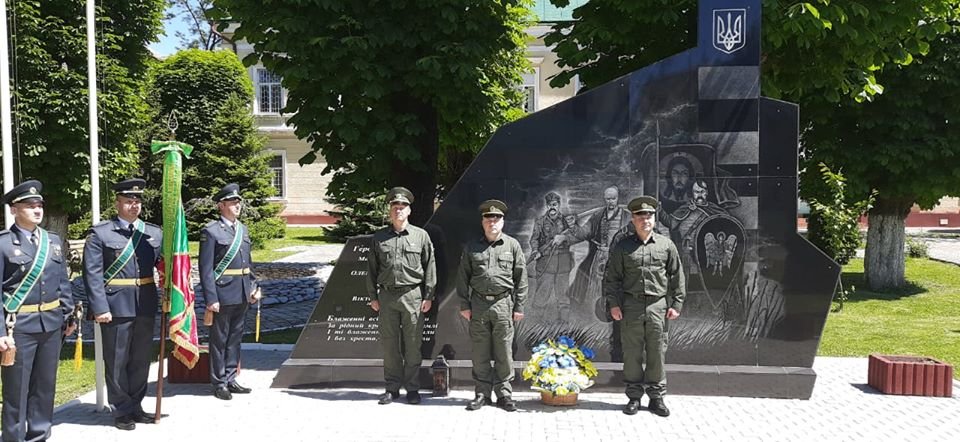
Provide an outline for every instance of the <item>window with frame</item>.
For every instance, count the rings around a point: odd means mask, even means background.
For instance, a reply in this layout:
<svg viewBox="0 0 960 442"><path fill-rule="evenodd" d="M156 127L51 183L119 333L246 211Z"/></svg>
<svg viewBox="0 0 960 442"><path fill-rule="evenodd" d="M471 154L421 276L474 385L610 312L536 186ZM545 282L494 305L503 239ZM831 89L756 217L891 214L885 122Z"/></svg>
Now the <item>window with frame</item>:
<svg viewBox="0 0 960 442"><path fill-rule="evenodd" d="M520 88L524 95L523 108L526 113L531 113L537 111L538 92L537 83L538 69L537 72L531 73L523 73L523 82Z"/></svg>
<svg viewBox="0 0 960 442"><path fill-rule="evenodd" d="M282 77L264 68L259 68L256 70L257 78L257 87L258 113L265 114L279 114L285 103L283 103L283 93L281 83Z"/></svg>
<svg viewBox="0 0 960 442"><path fill-rule="evenodd" d="M285 159L283 154L279 152L274 152L269 162L269 167L272 173L271 184L276 190L275 198L285 198Z"/></svg>

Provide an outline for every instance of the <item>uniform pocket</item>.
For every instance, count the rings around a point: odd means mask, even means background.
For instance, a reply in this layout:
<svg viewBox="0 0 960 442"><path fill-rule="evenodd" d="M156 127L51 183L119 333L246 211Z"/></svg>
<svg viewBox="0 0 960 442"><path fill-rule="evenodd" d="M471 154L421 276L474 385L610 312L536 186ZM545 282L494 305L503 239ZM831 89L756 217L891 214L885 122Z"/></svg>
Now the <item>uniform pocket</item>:
<svg viewBox="0 0 960 442"><path fill-rule="evenodd" d="M223 287L228 285L233 281L234 277L235 276L223 276L215 282L218 287Z"/></svg>
<svg viewBox="0 0 960 442"><path fill-rule="evenodd" d="M408 267L416 271L420 270L422 266L421 259L422 252L421 248L417 245L406 245L403 250L405 262Z"/></svg>
<svg viewBox="0 0 960 442"><path fill-rule="evenodd" d="M497 258L498 265L501 269L508 270L512 268L513 264L513 253L500 253Z"/></svg>

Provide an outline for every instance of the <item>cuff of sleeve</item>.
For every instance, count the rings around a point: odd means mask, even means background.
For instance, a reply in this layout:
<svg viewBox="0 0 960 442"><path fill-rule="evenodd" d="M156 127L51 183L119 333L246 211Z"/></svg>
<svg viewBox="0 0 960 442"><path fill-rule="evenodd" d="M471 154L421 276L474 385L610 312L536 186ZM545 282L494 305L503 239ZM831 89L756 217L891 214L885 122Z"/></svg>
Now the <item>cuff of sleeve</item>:
<svg viewBox="0 0 960 442"><path fill-rule="evenodd" d="M618 298L612 297L606 297L607 308L609 309L615 307L622 307L620 302Z"/></svg>
<svg viewBox="0 0 960 442"><path fill-rule="evenodd" d="M519 304L515 304L513 311L513 312L518 313L524 313L523 310L523 306Z"/></svg>

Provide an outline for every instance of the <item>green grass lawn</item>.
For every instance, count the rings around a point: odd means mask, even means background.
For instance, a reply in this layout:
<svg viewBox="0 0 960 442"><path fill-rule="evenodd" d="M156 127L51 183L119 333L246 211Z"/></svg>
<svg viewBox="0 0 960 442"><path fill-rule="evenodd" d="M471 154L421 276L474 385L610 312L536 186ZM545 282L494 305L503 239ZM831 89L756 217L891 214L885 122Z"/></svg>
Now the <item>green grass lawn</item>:
<svg viewBox="0 0 960 442"><path fill-rule="evenodd" d="M285 238L267 240L263 249L255 250L252 251L252 257L255 262L271 262L298 253L290 251L278 251L277 249L293 246L304 245L317 245L331 243L324 239L323 229L319 227L287 227ZM199 252L199 241L189 241L189 251L191 258L196 259Z"/></svg>
<svg viewBox="0 0 960 442"><path fill-rule="evenodd" d="M818 354L825 356L864 356L875 353L930 356L960 368L960 267L925 259L908 259L906 269L907 287L891 293L878 293L867 290L864 280L862 259L856 259L843 268L844 287L856 286L857 291L852 293L842 312L829 314ZM954 369L954 376L960 380L960 370Z"/></svg>

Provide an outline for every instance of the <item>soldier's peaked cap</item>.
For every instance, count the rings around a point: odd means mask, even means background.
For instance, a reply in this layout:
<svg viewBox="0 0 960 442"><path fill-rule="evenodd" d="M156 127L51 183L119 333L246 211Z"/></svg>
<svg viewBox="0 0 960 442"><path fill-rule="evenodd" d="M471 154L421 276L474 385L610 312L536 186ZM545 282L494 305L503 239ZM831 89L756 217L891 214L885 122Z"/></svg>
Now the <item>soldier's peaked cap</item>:
<svg viewBox="0 0 960 442"><path fill-rule="evenodd" d="M658 201L654 198L650 196L641 196L630 201L628 205L628 210L633 213L655 213L658 206Z"/></svg>
<svg viewBox="0 0 960 442"><path fill-rule="evenodd" d="M113 189L118 196L130 197L139 199L142 195L146 184L146 180L139 178L131 178L114 184Z"/></svg>
<svg viewBox="0 0 960 442"><path fill-rule="evenodd" d="M238 184L234 183L229 183L222 188L214 197L215 202L220 202L230 200L242 200L242 196L240 194L240 188Z"/></svg>
<svg viewBox="0 0 960 442"><path fill-rule="evenodd" d="M485 215L492 214L497 215L504 216L507 210L507 205L503 202L495 199L487 200L480 204L479 208L481 215Z"/></svg>
<svg viewBox="0 0 960 442"><path fill-rule="evenodd" d="M408 204L412 204L414 200L414 197L411 191L404 187L394 187L388 191L387 196L388 203L400 202Z"/></svg>
<svg viewBox="0 0 960 442"><path fill-rule="evenodd" d="M3 202L6 204L14 204L20 202L31 200L35 200L44 201L41 194L42 188L42 183L37 180L27 180L16 186L6 193L3 197Z"/></svg>

